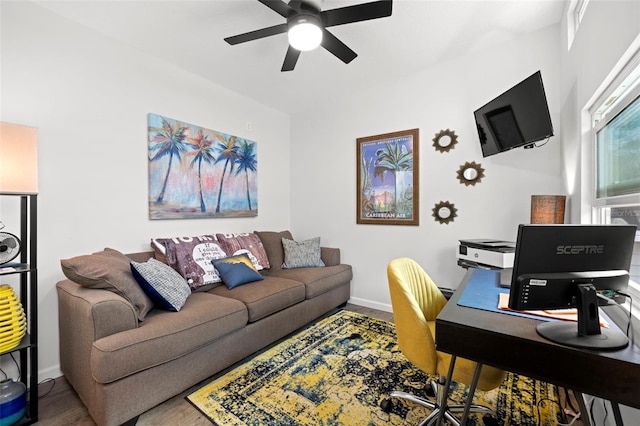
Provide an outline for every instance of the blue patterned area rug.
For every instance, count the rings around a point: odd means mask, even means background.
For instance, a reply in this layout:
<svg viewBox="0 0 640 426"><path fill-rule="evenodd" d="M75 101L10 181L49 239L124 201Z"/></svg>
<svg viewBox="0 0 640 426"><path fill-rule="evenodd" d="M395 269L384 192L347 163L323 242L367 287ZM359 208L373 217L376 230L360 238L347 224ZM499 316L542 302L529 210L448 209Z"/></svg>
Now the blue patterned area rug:
<svg viewBox="0 0 640 426"><path fill-rule="evenodd" d="M347 311L339 311L277 344L187 396L188 400L217 426L271 425L275 426L320 425L416 425L430 413L427 409L407 402L394 401L394 409L388 414L379 408L380 401L392 390L401 390L425 397L429 377L407 361L397 346L394 324ZM497 425L555 425L559 410L557 393L554 386L535 380L509 373L501 387L489 392L476 392L475 402L488 406L497 412ZM468 387L454 384L451 403L461 403L466 395ZM482 425L484 421L477 415L472 415L468 425Z"/></svg>

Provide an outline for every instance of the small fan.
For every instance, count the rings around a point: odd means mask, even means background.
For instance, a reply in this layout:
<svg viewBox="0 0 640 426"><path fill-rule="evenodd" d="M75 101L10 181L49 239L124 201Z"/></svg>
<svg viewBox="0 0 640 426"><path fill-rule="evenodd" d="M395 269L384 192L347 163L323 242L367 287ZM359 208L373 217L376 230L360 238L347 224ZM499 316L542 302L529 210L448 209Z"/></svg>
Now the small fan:
<svg viewBox="0 0 640 426"><path fill-rule="evenodd" d="M0 265L7 263L16 258L20 252L21 244L20 240L14 235L10 233L4 232L0 232Z"/></svg>

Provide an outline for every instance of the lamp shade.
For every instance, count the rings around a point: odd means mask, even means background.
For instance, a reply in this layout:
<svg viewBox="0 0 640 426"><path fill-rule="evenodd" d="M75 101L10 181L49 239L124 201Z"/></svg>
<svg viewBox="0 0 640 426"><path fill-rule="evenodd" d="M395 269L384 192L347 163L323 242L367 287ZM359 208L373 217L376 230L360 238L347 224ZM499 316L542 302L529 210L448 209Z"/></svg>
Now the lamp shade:
<svg viewBox="0 0 640 426"><path fill-rule="evenodd" d="M321 44L323 35L320 21L315 16L311 15L300 14L288 22L288 40L290 45L294 48L300 51L306 51L315 49Z"/></svg>
<svg viewBox="0 0 640 426"><path fill-rule="evenodd" d="M531 224L564 224L566 196L562 195L531 195Z"/></svg>
<svg viewBox="0 0 640 426"><path fill-rule="evenodd" d="M0 192L27 193L37 193L38 189L37 156L37 130L36 128L1 122L0 125Z"/></svg>

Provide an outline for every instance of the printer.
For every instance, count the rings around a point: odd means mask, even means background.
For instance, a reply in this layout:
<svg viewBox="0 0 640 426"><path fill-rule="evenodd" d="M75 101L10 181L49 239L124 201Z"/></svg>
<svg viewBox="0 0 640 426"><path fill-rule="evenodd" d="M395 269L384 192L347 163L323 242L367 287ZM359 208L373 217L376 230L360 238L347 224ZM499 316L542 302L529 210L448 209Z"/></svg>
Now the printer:
<svg viewBox="0 0 640 426"><path fill-rule="evenodd" d="M459 240L459 246L457 256L459 265L463 267L481 267L493 269L507 269L513 267L515 252L515 243L513 242L490 239L470 239L466 240Z"/></svg>

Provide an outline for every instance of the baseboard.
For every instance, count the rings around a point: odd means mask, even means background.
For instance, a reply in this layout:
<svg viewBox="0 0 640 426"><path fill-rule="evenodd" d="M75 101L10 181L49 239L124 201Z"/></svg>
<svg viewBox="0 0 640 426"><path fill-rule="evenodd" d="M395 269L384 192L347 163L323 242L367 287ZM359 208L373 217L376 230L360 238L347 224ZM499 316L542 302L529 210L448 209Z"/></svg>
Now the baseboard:
<svg viewBox="0 0 640 426"><path fill-rule="evenodd" d="M349 303L365 307L379 310L387 312L392 312L392 306L389 304L385 304L365 299L351 297L348 302Z"/></svg>
<svg viewBox="0 0 640 426"><path fill-rule="evenodd" d="M61 370L59 365L57 365L52 367L44 369L39 370L38 375L38 382L42 382L44 380L57 378L63 376L63 374Z"/></svg>

